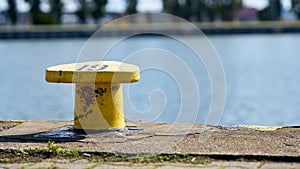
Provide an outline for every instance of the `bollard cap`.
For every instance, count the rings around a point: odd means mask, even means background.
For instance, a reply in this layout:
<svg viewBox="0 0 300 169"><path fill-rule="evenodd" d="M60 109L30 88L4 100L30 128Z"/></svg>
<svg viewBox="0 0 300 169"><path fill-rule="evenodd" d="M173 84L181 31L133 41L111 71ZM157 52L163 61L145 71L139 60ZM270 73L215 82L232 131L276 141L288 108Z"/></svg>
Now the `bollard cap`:
<svg viewBox="0 0 300 169"><path fill-rule="evenodd" d="M112 83L130 83L139 81L140 77L140 71L138 66L132 64L128 64L120 62L112 61L96 61L94 62L84 62L68 64L64 64L51 67L47 68L46 73L46 81L56 83L95 83L99 84Z"/></svg>

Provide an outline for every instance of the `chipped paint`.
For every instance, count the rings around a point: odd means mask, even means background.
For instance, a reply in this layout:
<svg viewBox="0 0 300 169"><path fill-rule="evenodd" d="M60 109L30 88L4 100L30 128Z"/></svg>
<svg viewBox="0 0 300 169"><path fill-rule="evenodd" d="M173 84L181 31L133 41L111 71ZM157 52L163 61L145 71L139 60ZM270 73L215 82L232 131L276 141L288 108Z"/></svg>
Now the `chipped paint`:
<svg viewBox="0 0 300 169"><path fill-rule="evenodd" d="M74 120L75 128L78 129L94 130L111 129L117 128L118 129L125 127L123 108L122 89L120 84L111 86L111 84L97 84L93 85L83 84L76 84L75 107L75 116Z"/></svg>

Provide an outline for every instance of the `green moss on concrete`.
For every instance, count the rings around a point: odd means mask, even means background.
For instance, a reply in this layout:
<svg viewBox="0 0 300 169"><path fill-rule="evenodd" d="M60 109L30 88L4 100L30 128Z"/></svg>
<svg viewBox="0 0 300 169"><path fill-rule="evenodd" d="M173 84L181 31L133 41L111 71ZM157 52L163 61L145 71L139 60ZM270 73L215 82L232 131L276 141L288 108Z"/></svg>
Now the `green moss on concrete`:
<svg viewBox="0 0 300 169"><path fill-rule="evenodd" d="M74 147L72 150L62 150L60 146L54 143L56 142L52 141L48 141L47 149L46 149L45 153L47 153L57 155L62 155L67 156L78 157L82 155L80 154L79 153Z"/></svg>
<svg viewBox="0 0 300 169"><path fill-rule="evenodd" d="M48 148L44 149L39 148L27 150L1 150L0 157L0 163L5 163L28 162L42 162L40 161L55 159L53 160L60 159L72 160L77 159L86 159L93 163L96 165L106 162L125 162L131 164L147 164L151 163L156 164L162 164L167 162L170 163L178 163L201 164L207 164L211 162L210 158L205 157L188 155L170 154L151 155L145 156L140 156L128 157L112 153L106 153L104 152L100 153L88 154L89 156L83 155L88 153L79 152L75 149L71 150L63 150L58 146L52 142L48 142Z"/></svg>

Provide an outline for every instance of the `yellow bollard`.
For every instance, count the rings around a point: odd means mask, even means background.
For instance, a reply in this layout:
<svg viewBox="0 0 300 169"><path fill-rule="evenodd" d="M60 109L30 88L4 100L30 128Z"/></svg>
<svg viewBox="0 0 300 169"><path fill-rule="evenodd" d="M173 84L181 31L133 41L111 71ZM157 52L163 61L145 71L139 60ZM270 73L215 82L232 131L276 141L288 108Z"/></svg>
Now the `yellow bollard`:
<svg viewBox="0 0 300 169"><path fill-rule="evenodd" d="M92 131L97 130L102 130L121 129L125 127L122 89L121 83L130 83L139 81L140 77L140 73L139 68L135 65L112 61L102 61L98 62L87 62L68 64L60 65L51 67L46 70L46 82L63 83L76 83L75 98L74 121L74 126L76 130Z"/></svg>

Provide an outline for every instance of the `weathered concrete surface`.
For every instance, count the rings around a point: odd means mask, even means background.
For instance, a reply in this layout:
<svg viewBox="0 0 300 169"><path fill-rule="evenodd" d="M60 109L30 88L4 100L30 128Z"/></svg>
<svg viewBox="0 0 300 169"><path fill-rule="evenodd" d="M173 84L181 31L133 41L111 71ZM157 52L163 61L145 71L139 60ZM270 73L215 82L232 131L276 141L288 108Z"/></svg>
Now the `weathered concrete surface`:
<svg viewBox="0 0 300 169"><path fill-rule="evenodd" d="M243 127L233 127L229 128L201 125L174 124L164 123L127 123L128 129L122 132L106 132L87 135L75 134L71 127L74 122L68 121L5 121L0 123L0 151L11 149L20 151L38 148L43 148L47 149L47 143L49 139L55 141L58 145L64 149L74 149L85 152L109 152L121 154L129 156L148 154L159 154L163 153L170 154L188 154L209 156L215 159L211 163L201 164L190 164L178 162L172 163L149 163L145 164L126 162L100 162L86 160L89 158L74 159L70 158L62 159L42 159L38 162L10 163L0 158L0 168L108 168L158 168L162 169L185 168L214 168L218 169L227 168L300 168L300 127L264 127L250 126L249 128Z"/></svg>
<svg viewBox="0 0 300 169"><path fill-rule="evenodd" d="M128 132L111 132L99 134L94 134L85 136L81 135L73 135L71 139L66 138L62 139L56 136L52 137L36 135L38 133L45 132L66 126L72 125L72 121L25 121L16 126L12 124L12 128L6 127L0 131L0 149L13 149L17 148L24 149L28 149L38 147L45 147L49 139L59 142L63 149L70 149L75 148L79 151L92 152L110 152L124 154L158 154L163 153L196 154L203 155L207 154L228 155L252 155L273 156L296 157L300 157L300 128L296 127L287 127L275 129L272 131L264 131L246 128L228 128L200 125L174 124L164 123L127 123L127 126L141 126L147 128L134 134L128 134ZM0 128L4 125L8 126L9 122L0 122Z"/></svg>
<svg viewBox="0 0 300 169"><path fill-rule="evenodd" d="M211 126L161 123L127 123L127 126L141 126L146 128L134 134L130 134L122 132L111 132L99 134L94 134L85 136L79 135L74 135L73 139L65 139L60 143L63 148L68 149L76 147L79 151L96 152L115 152L125 154L139 154L143 153L147 154L170 153L208 154L255 155L286 156L300 156L300 128L294 128L290 127L282 128L272 131L263 131L245 128L223 128ZM38 139L42 137L34 134L48 131L66 126L70 126L72 122L68 121L26 121L16 126L0 131L0 149L7 149L19 147L24 149L28 148L32 148L45 145L45 141ZM60 138L56 136L43 139L46 140ZM8 122L0 123L0 126L9 124Z"/></svg>

